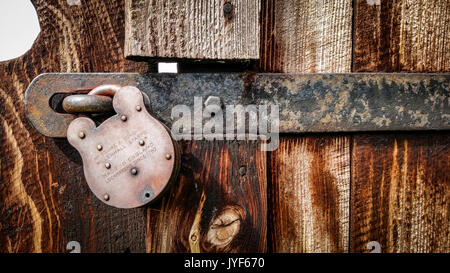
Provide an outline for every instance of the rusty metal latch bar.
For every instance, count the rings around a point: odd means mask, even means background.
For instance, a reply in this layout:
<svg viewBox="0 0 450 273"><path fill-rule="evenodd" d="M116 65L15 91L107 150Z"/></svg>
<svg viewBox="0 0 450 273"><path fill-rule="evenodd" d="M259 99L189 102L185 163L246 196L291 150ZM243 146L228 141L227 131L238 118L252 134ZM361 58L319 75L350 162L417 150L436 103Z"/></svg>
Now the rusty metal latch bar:
<svg viewBox="0 0 450 273"><path fill-rule="evenodd" d="M25 98L26 112L34 127L44 135L52 137L66 137L67 125L78 116L67 113L57 113L49 106L49 98L58 93L73 93L73 90L90 90L99 85L106 84L125 86L135 86L149 97L152 113L166 125L171 128L171 109L176 105L194 106L194 97L201 97L205 100L209 96L218 96L224 105L275 104L279 105L280 133L377 131L410 130L450 130L450 74L416 73L362 73L340 74L273 74L269 73L253 74L232 73L212 74L148 74L126 73L66 73L40 74L28 87Z"/></svg>

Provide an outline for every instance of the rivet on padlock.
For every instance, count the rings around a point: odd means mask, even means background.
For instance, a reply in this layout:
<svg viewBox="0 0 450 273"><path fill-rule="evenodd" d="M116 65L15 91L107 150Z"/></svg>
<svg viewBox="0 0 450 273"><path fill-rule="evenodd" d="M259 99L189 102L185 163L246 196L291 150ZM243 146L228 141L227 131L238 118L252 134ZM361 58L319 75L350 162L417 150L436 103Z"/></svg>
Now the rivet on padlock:
<svg viewBox="0 0 450 273"><path fill-rule="evenodd" d="M179 150L168 129L145 110L143 94L136 87L126 86L115 90L113 94L113 105L116 114L106 120L97 127L92 119L85 117L78 117L70 123L67 132L67 137L70 144L77 149L82 158L85 177L88 184L93 193L106 204L120 208L130 208L142 206L150 202L160 195L170 182L176 179L179 166Z"/></svg>

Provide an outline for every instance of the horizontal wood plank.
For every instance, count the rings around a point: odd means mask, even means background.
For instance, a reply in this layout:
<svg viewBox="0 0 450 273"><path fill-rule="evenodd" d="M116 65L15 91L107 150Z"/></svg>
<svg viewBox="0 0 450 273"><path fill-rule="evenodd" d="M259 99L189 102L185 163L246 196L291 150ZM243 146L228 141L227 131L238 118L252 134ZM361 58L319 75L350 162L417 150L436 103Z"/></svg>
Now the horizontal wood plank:
<svg viewBox="0 0 450 273"><path fill-rule="evenodd" d="M144 0L126 0L126 20L125 27L126 31L125 50L125 56L129 58L155 57L162 58L216 59L238 59L242 60L259 58L259 22L260 0L213 0L194 0L182 1L172 0L166 1ZM230 10L229 14L225 10Z"/></svg>

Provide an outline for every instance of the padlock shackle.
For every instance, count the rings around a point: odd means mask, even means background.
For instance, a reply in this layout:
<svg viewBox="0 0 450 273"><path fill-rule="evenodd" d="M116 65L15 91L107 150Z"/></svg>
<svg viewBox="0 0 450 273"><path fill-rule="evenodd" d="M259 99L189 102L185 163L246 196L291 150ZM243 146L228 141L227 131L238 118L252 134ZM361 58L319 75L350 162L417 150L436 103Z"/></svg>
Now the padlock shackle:
<svg viewBox="0 0 450 273"><path fill-rule="evenodd" d="M112 104L112 98L108 96L98 95L71 95L64 98L62 105L65 112L72 114L91 113L105 113L114 111Z"/></svg>
<svg viewBox="0 0 450 273"><path fill-rule="evenodd" d="M110 96L114 96L115 94L121 87L120 85L106 84L102 85L101 85L91 90L88 94L89 95L97 95Z"/></svg>
<svg viewBox="0 0 450 273"><path fill-rule="evenodd" d="M112 104L112 98L115 94L122 86L119 85L104 84L106 85L101 85L91 90L88 94L84 95L85 94L79 95L79 94L67 96L63 101L62 105L64 110L68 113L74 114L81 113L105 113L114 111Z"/></svg>

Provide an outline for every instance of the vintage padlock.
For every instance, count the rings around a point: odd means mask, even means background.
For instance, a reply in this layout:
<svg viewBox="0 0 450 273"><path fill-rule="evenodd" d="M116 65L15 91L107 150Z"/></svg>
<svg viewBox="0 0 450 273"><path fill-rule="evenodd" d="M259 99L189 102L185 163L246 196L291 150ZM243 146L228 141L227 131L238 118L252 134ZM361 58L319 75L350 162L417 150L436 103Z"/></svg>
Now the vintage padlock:
<svg viewBox="0 0 450 273"><path fill-rule="evenodd" d="M120 208L131 208L143 206L158 197L176 177L179 169L179 151L178 146L167 127L150 115L145 106L143 96L139 89L130 85L113 90L113 107L116 113L97 126L93 120L87 117L80 117L73 120L67 130L67 138L70 144L78 150L82 159L85 178L90 188L95 195L106 204Z"/></svg>

